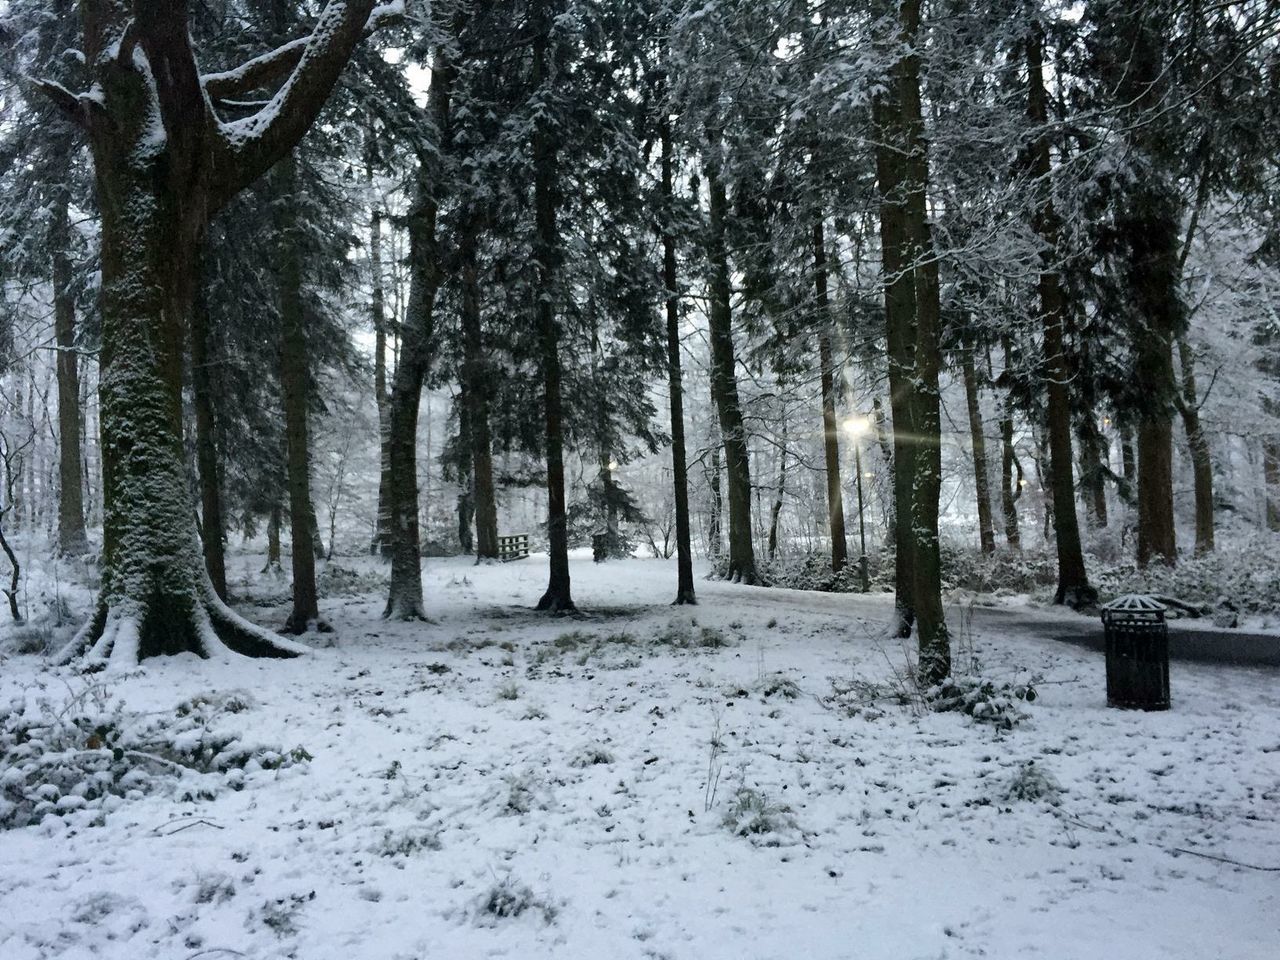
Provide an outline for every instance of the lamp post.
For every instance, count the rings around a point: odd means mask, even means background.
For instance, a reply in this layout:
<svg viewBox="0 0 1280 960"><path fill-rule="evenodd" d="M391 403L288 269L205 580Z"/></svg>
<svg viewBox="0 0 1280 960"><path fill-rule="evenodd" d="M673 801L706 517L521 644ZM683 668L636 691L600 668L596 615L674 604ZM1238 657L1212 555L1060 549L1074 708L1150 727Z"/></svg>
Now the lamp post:
<svg viewBox="0 0 1280 960"><path fill-rule="evenodd" d="M846 421L845 427L851 437L854 450L860 544L860 554L858 564L861 587L863 593L869 592L869 576L865 529L863 483L860 449L861 445L861 437L871 429L870 421L864 416L855 416Z"/></svg>

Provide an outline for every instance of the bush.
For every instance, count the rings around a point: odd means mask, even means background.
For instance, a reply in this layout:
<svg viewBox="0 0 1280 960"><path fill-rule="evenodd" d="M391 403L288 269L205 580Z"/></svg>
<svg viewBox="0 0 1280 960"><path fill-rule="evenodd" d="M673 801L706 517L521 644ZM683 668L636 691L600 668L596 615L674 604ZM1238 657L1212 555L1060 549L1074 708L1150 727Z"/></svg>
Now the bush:
<svg viewBox="0 0 1280 960"><path fill-rule="evenodd" d="M498 921L516 918L528 913L540 916L544 923L550 924L554 922L559 912L559 906L548 899L537 894L528 886L508 876L496 882L477 900L475 918L478 924L488 926L496 925Z"/></svg>
<svg viewBox="0 0 1280 960"><path fill-rule="evenodd" d="M225 788L241 789L246 772L287 767L311 758L302 747L286 752L267 746L245 743L237 733L214 727L219 721L246 708L238 697L203 697L184 702L171 714L129 714L103 683L86 685L58 703L44 697L19 697L0 714L0 829L13 829L39 823L46 817L98 812L83 819L96 824L124 801L159 792L171 793L185 800L212 797Z"/></svg>
<svg viewBox="0 0 1280 960"><path fill-rule="evenodd" d="M1062 788L1052 774L1031 760L1020 766L1007 783L1003 792L1003 799L1009 801L1043 801L1055 806L1059 803L1059 798Z"/></svg>
<svg viewBox="0 0 1280 960"><path fill-rule="evenodd" d="M794 830L795 826L788 807L771 802L764 793L742 785L734 794L722 822L735 836L746 837L767 846L777 846L780 842L778 835Z"/></svg>
<svg viewBox="0 0 1280 960"><path fill-rule="evenodd" d="M926 691L925 700L934 712L962 712L981 722L991 723L1002 729L1010 729L1027 716L1020 706L1033 702L1037 696L1033 681L1021 683L998 682L977 677L951 677Z"/></svg>

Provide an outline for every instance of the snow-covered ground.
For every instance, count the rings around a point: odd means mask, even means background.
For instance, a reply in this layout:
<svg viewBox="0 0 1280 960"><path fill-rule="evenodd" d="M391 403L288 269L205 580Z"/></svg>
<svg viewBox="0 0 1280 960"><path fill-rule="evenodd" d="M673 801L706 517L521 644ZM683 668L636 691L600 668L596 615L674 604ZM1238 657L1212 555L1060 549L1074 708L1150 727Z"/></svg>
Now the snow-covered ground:
<svg viewBox="0 0 1280 960"><path fill-rule="evenodd" d="M462 560L428 561L424 578L433 624L384 625L379 592L332 597L323 608L337 630L337 645L293 662L157 660L95 693L129 723L177 723L176 707L205 695L201 724L310 758L281 769L171 777L168 788L96 809L76 809L0 835L0 957L363 960L423 958L1056 958L1275 958L1280 936L1280 691L1274 672L1173 664L1174 710L1150 715L1106 709L1101 656L1037 637L1035 626L992 634L952 616L960 656L997 682L1038 678L1038 698L1012 730L873 697L900 686L907 659L899 641L884 639L889 599L757 589L699 580L699 607L672 609L673 562L573 563L574 595L586 615L555 620L529 610L545 583L545 563L534 560L477 568ZM19 654L0 665L0 703L61 704L102 677L82 678ZM258 607L250 615L278 624L285 611Z"/></svg>

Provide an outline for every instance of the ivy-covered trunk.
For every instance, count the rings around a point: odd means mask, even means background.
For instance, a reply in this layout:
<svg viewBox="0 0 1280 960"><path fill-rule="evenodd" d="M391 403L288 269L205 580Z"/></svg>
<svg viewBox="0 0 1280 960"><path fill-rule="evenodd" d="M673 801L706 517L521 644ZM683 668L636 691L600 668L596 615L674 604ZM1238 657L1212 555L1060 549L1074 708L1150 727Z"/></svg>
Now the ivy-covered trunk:
<svg viewBox="0 0 1280 960"><path fill-rule="evenodd" d="M266 57L286 79L274 106L243 126L227 126L212 112L217 96L241 94L245 74L201 77L193 51L186 3L137 0L129 7L103 0L83 0L84 60L93 77L93 96L77 97L55 84L35 82L89 136L101 222L101 292L102 336L100 396L105 504L103 581L96 612L61 654L65 660L87 649L90 659L128 666L149 655L191 652L209 656L230 649L252 655L287 656L306 650L249 624L231 612L216 595L204 567L192 513L182 440L181 399L182 342L191 313L197 259L211 213L287 153L312 123L367 24L373 0L331 5L323 12L305 56L295 44L291 54ZM267 77L250 74L259 86Z"/></svg>

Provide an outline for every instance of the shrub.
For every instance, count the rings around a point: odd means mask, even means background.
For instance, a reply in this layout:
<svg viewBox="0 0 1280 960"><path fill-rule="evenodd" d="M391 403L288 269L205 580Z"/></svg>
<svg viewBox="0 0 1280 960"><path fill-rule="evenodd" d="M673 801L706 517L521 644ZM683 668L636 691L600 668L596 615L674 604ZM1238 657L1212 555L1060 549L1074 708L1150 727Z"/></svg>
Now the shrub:
<svg viewBox="0 0 1280 960"><path fill-rule="evenodd" d="M1033 680L1025 683L998 682L978 677L962 677L949 678L925 692L925 700L934 712L962 712L981 722L991 723L1002 729L1010 729L1025 717L1022 704L1033 702L1037 696Z"/></svg>
<svg viewBox="0 0 1280 960"><path fill-rule="evenodd" d="M1003 793L1003 799L1010 801L1043 801L1056 806L1059 802L1059 797L1062 791L1061 786L1051 773L1031 760L1021 765L1006 784Z"/></svg>
<svg viewBox="0 0 1280 960"><path fill-rule="evenodd" d="M545 897L538 895L528 886L508 876L496 882L478 898L475 910L475 919L478 924L486 926L496 925L499 921L516 918L528 913L540 916L544 923L549 924L554 922L559 912L559 906Z"/></svg>

